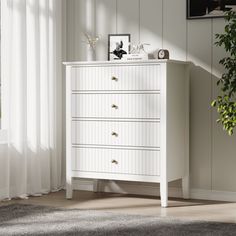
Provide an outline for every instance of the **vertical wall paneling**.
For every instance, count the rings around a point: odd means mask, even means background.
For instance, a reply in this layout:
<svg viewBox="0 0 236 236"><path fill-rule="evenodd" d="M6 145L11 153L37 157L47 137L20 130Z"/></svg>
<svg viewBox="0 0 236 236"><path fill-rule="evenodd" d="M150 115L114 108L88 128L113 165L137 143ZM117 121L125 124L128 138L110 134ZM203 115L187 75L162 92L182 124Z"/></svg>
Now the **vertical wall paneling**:
<svg viewBox="0 0 236 236"><path fill-rule="evenodd" d="M236 184L234 180L236 179L236 174L235 170L236 164L236 139L235 135L230 138L224 130L223 132L222 125L215 123L218 116L216 110L212 108L212 142L213 146L212 153L212 186L213 190L230 191L236 191ZM222 48L216 47L214 44L213 49L213 67L212 80L213 98L217 97L219 93L219 89L216 85L216 81L220 78L223 71L223 67L219 64L219 60L227 55ZM214 19L213 24L213 39L216 33L222 33L224 29L225 22L221 19Z"/></svg>
<svg viewBox="0 0 236 236"><path fill-rule="evenodd" d="M191 95L190 108L190 154L191 158L190 163L192 187L206 189L211 189L211 114L210 110L211 94L211 48L212 44L211 39L212 39L211 32L211 20L207 19L208 20L188 21L188 60L193 62L194 65L191 71L191 85L190 91Z"/></svg>
<svg viewBox="0 0 236 236"><path fill-rule="evenodd" d="M74 10L73 10L75 7L75 0L67 0L67 7L66 12L67 10L66 19L66 36L67 34L66 43L66 56L68 61L73 61L75 57L75 47L74 49L75 43L74 44L75 35L74 33L75 27Z"/></svg>
<svg viewBox="0 0 236 236"><path fill-rule="evenodd" d="M100 39L96 47L96 59L99 60L107 60L108 56L107 57L108 49L108 34L112 34L111 33L115 34L116 32L116 0L96 0L96 33L100 38Z"/></svg>
<svg viewBox="0 0 236 236"><path fill-rule="evenodd" d="M69 60L87 60L89 47L85 42L85 38L84 34L85 32L93 36L95 33L95 0L68 0L67 3L68 8L67 15L67 21L68 19L67 28L68 28L67 32L69 40L67 44L67 48L68 52L67 55Z"/></svg>
<svg viewBox="0 0 236 236"><path fill-rule="evenodd" d="M83 0L74 0L73 17L74 15L74 58L72 59L77 60L86 60L86 45L81 41L85 40L84 37L83 33L85 29L86 14L85 13L85 1Z"/></svg>
<svg viewBox="0 0 236 236"><path fill-rule="evenodd" d="M139 32L140 27L139 14L140 0L118 0L117 3L117 33L130 33L131 35L131 42L134 43L139 43Z"/></svg>
<svg viewBox="0 0 236 236"><path fill-rule="evenodd" d="M186 60L186 44L187 46L186 39L186 0L163 0L163 48L169 49L170 53L170 58L173 59L182 60Z"/></svg>
<svg viewBox="0 0 236 236"><path fill-rule="evenodd" d="M162 11L162 0L140 0L140 42L143 43L148 43L151 45L145 47L145 50L150 53L160 48L162 48L162 16L163 18Z"/></svg>

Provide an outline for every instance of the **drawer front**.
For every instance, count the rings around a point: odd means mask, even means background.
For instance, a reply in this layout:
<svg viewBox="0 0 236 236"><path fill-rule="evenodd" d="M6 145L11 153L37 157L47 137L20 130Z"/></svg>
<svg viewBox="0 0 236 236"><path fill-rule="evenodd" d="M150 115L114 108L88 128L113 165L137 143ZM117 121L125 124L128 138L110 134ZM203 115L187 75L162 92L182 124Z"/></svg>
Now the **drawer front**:
<svg viewBox="0 0 236 236"><path fill-rule="evenodd" d="M72 94L72 117L89 118L140 118L153 119L160 118L160 94Z"/></svg>
<svg viewBox="0 0 236 236"><path fill-rule="evenodd" d="M160 151L134 150L117 149L113 149L79 148L72 148L72 171L96 172L124 174L143 175L151 175L156 176L160 175Z"/></svg>
<svg viewBox="0 0 236 236"><path fill-rule="evenodd" d="M113 90L159 90L160 88L161 75L160 72L160 65L152 65L120 66L108 66L80 67L76 67L72 68L71 74L72 82L72 90L79 91L89 91L98 90L102 91Z"/></svg>
<svg viewBox="0 0 236 236"><path fill-rule="evenodd" d="M95 145L107 145L122 146L145 147L160 147L160 123L154 122L131 122L95 121L72 121L72 143L80 145L82 144Z"/></svg>

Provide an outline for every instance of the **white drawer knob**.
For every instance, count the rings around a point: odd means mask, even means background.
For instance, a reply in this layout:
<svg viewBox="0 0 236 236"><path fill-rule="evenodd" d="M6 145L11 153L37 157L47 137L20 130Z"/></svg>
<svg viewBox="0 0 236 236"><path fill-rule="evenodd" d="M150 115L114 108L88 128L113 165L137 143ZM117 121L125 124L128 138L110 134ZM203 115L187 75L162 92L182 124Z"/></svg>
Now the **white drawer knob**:
<svg viewBox="0 0 236 236"><path fill-rule="evenodd" d="M113 159L111 162L112 163L117 165L118 163L119 162Z"/></svg>
<svg viewBox="0 0 236 236"><path fill-rule="evenodd" d="M118 80L119 79L114 76L112 76L111 80L112 80L117 82Z"/></svg>
<svg viewBox="0 0 236 236"><path fill-rule="evenodd" d="M111 107L115 109L118 109L118 106L114 104L113 103Z"/></svg>
<svg viewBox="0 0 236 236"><path fill-rule="evenodd" d="M118 133L114 132L112 132L111 135L117 137L118 137Z"/></svg>

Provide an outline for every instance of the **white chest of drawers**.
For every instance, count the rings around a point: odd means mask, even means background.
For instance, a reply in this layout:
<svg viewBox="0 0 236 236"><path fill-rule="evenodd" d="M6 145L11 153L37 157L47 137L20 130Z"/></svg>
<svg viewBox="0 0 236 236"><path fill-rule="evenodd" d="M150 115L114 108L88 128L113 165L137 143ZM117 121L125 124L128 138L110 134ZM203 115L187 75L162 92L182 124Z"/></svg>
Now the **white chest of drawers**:
<svg viewBox="0 0 236 236"><path fill-rule="evenodd" d="M72 178L85 178L153 182L160 183L161 206L166 207L168 203L168 182L182 178L183 194L184 199L189 197L189 64L184 62L161 60L150 60L139 62L73 62L64 63L66 67L66 134L67 192L67 198L72 198Z"/></svg>

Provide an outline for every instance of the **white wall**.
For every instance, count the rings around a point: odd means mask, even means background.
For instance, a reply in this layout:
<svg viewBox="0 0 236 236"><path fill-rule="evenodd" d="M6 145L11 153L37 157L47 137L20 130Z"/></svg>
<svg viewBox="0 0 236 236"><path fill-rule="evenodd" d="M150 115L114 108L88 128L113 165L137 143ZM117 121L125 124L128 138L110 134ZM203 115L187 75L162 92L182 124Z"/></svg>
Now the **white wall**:
<svg viewBox="0 0 236 236"><path fill-rule="evenodd" d="M210 108L210 103L217 94L215 83L222 69L218 64L218 60L224 56L224 50L214 47L214 34L223 30L224 24L224 19L186 20L186 0L71 0L67 0L67 60L86 60L86 45L83 41L83 31L102 36L97 48L97 60L107 60L107 33L131 33L131 40L135 43L140 42L151 43L150 51L160 48L167 48L170 52L171 59L188 60L192 61L195 65L191 72L191 112L190 157L191 189L197 189L236 192L236 148L236 138L227 136L219 125L215 123L217 115L215 111Z"/></svg>

